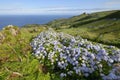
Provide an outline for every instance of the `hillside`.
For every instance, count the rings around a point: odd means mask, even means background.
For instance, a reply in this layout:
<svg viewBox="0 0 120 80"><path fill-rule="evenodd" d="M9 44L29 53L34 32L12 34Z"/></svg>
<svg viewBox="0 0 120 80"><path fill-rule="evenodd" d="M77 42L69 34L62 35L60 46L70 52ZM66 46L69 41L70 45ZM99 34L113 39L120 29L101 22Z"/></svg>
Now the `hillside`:
<svg viewBox="0 0 120 80"><path fill-rule="evenodd" d="M40 79L47 80L71 80L75 79L84 80L91 80L96 79L103 80L103 78L105 78L104 80L113 80L113 79L110 74L114 74L118 76L116 77L120 77L120 71L116 69L120 68L119 64L120 60L120 27L120 13L119 9L114 11L98 12L97 13L87 14L85 13L81 15L72 17L68 19L61 19L50 22L48 24L44 25L39 25L35 24L31 25L25 25L24 27L20 28L16 26L9 25L1 30L0 33L0 80L42 80ZM84 69L83 68L82 75L81 76L81 72L78 68L78 67L82 69L82 65ZM102 74L105 74L102 77L100 73L100 72L102 68ZM89 74L85 74L87 69L91 69L87 71ZM46 58L46 53L48 53L49 54L49 58L48 55ZM117 71L115 72L117 73L112 73L113 70ZM68 73L73 75L69 77ZM105 44L100 44L97 42L103 43ZM114 45L118 47L110 46ZM95 65L92 64L94 61ZM95 68L97 65L98 69ZM107 78L112 78L112 79L106 79ZM54 28L49 28L52 27ZM78 62L73 62L76 61ZM73 68L76 67L75 69ZM116 78L115 76L114 79ZM72 69L72 73L71 72Z"/></svg>
<svg viewBox="0 0 120 80"><path fill-rule="evenodd" d="M63 19L55 20L51 22L50 21L47 25L52 27L58 30L58 31L62 31L73 35L80 35L81 37L89 39L96 42L96 41L99 42L103 43L108 44L114 45L120 47L119 44L120 46L120 10L112 10L114 11L110 11L98 12L89 14L85 13L81 14L82 15L72 17L68 19Z"/></svg>

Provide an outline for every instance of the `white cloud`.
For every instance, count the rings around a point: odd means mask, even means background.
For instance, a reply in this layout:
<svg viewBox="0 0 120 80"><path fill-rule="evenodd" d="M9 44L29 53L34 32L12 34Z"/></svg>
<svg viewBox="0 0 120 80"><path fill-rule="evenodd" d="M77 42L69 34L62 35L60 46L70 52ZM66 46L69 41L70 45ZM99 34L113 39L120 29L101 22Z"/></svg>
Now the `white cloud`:
<svg viewBox="0 0 120 80"><path fill-rule="evenodd" d="M111 6L116 5L120 5L120 0L110 0L110 1L105 3L106 5Z"/></svg>
<svg viewBox="0 0 120 80"><path fill-rule="evenodd" d="M32 9L28 9L18 8L14 8L8 9L10 8L6 9L0 9L0 14L80 14L84 12L93 12L97 11L110 10L106 8L101 8L87 9L74 8L70 7L52 7L50 8L46 8Z"/></svg>

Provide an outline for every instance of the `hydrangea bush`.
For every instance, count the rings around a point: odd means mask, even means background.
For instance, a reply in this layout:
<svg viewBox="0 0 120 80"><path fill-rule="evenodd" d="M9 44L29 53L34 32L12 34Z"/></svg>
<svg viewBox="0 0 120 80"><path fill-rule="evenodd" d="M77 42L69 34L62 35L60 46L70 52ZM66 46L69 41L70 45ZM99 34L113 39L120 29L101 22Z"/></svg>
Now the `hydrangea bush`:
<svg viewBox="0 0 120 80"><path fill-rule="evenodd" d="M31 42L31 45L33 49L33 55L35 55L40 61L40 63L44 65L48 68L55 72L55 74L59 75L62 78L60 79L75 80L111 80L115 79L116 80L120 79L120 71L117 70L120 69L120 66L118 65L120 61L120 50L117 48L113 46L107 46L102 44L94 43L96 42L91 42L86 39L82 39L81 37L74 37L70 35L62 33L58 33L50 29L50 30L42 32ZM117 65L117 66L114 65L118 64Z"/></svg>

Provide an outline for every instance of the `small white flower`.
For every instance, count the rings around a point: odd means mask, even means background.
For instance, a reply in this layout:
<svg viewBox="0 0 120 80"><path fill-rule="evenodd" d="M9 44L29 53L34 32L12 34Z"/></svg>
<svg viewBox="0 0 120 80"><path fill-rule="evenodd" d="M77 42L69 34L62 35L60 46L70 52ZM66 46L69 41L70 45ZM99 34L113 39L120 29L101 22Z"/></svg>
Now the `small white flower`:
<svg viewBox="0 0 120 80"><path fill-rule="evenodd" d="M68 71L68 74L71 75L72 75L73 71Z"/></svg>
<svg viewBox="0 0 120 80"><path fill-rule="evenodd" d="M98 67L101 68L103 67L102 64L99 64Z"/></svg>
<svg viewBox="0 0 120 80"><path fill-rule="evenodd" d="M66 74L65 73L61 73L60 76L61 78L66 77Z"/></svg>
<svg viewBox="0 0 120 80"><path fill-rule="evenodd" d="M84 73L84 76L87 77L90 75L88 73Z"/></svg>
<svg viewBox="0 0 120 80"><path fill-rule="evenodd" d="M110 58L108 61L111 63L113 63L115 61Z"/></svg>

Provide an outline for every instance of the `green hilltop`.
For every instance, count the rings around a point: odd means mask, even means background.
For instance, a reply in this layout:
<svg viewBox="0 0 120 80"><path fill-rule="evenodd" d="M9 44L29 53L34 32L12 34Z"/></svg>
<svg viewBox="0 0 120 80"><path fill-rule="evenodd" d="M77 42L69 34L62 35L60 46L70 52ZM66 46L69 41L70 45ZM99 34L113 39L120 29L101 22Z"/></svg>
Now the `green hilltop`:
<svg viewBox="0 0 120 80"><path fill-rule="evenodd" d="M114 45L120 47L120 10L112 10L114 11L109 11L99 12L88 14L89 13L84 13L78 16L75 16L68 19L61 19L52 21L47 24L48 25L58 30L58 31L62 31L68 33L72 35L79 35L84 38L86 38L93 41L97 42L101 42L101 43Z"/></svg>

